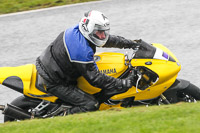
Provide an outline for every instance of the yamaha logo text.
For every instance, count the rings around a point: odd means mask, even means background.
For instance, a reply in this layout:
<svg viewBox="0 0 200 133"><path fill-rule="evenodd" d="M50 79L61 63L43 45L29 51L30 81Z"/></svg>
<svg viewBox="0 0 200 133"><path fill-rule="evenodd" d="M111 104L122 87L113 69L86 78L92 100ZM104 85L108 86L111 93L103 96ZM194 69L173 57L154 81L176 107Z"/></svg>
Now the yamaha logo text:
<svg viewBox="0 0 200 133"><path fill-rule="evenodd" d="M117 73L115 67L114 69L110 69L100 70L101 73L108 74Z"/></svg>

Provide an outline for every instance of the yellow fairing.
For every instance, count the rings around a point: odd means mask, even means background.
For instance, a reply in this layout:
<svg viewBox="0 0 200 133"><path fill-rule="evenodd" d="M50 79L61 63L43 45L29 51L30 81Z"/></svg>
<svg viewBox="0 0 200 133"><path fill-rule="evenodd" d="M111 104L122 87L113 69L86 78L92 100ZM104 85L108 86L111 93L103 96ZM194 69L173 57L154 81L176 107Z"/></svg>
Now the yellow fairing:
<svg viewBox="0 0 200 133"><path fill-rule="evenodd" d="M25 88L29 88L30 86L30 80L32 76L32 71L33 65L23 65L25 66L11 67L1 67L0 70L0 84L2 84L7 78L15 76L21 78L19 79L23 79L23 87Z"/></svg>
<svg viewBox="0 0 200 133"><path fill-rule="evenodd" d="M157 97L170 87L175 81L177 77L179 70L180 72L181 66L178 64L180 64L177 58L173 55L171 51L170 51L162 45L160 44L152 44L156 47L160 48L171 56L177 61L175 62L165 60L155 59L133 59L131 63L134 66L143 66L157 73L159 78L157 82L145 90L139 90L139 88L137 93L135 87L133 87L128 91L125 93L113 96L111 99L115 100L124 99L122 98L132 97L134 96L136 101L139 100L143 100L152 99ZM150 61L151 63L152 61L152 65L146 65L145 63Z"/></svg>
<svg viewBox="0 0 200 133"><path fill-rule="evenodd" d="M16 91L17 87L24 89L23 90L24 95L34 98L37 98L47 100L53 102L58 98L54 96L48 96L48 94L41 91L37 89L35 85L36 83L36 74L37 74L35 65L31 64L29 64L25 65L16 67L1 67L0 70L0 83L3 84L5 80L10 78L11 77L15 77L19 78L22 82L22 86L16 86ZM10 82L11 85L14 83Z"/></svg>
<svg viewBox="0 0 200 133"><path fill-rule="evenodd" d="M99 108L99 110L106 110L115 108L122 109L124 108L122 107L121 106L121 102L120 104L112 105L108 105L104 103L102 103Z"/></svg>
<svg viewBox="0 0 200 133"><path fill-rule="evenodd" d="M136 92L136 88L134 87L133 87L126 92L121 94L116 95L112 97L110 98L114 100L119 100L124 98L133 97L134 95L135 99L134 99L135 101L140 100L145 100L152 99L157 97L165 91L173 84L176 79L176 76L171 79L161 84L156 85L156 84L150 87L145 90L139 90L138 88L138 92Z"/></svg>
<svg viewBox="0 0 200 133"><path fill-rule="evenodd" d="M145 90L141 90L137 89L138 91L137 93L135 87L133 87L126 92L121 94L116 95L110 98L113 100L118 100L130 97L135 97L135 100L143 100L152 99L157 97L165 91L174 83L181 68L181 67L177 58L173 55L171 51L170 51L162 45L160 44L152 44L156 47L161 49L170 55L170 56L174 58L176 62L158 59L133 59L131 63L134 67L141 66L145 67L155 72L158 76L158 80L151 86ZM128 68L125 64L125 59L123 54L117 53L100 53L96 55L100 58L98 59L97 64L101 72L105 73L110 76L117 77L118 77ZM85 91L91 94L97 93L101 90L92 86L82 77L78 79L78 86ZM106 109L110 108L110 105L103 104L102 106L101 104L100 110L106 108ZM109 73L105 70L110 68L111 69L116 69L116 73ZM150 61L151 63L152 61L152 65L146 65L145 63ZM118 106L120 105L115 105Z"/></svg>
<svg viewBox="0 0 200 133"><path fill-rule="evenodd" d="M96 63L98 67L99 71L108 75L116 78L120 76L120 75L129 67L125 65L125 58L124 54L120 53L107 52L105 53L99 53L95 54L95 57ZM85 91L86 92L92 94L94 94L100 91L101 89L92 86L82 77L81 76L78 80L78 87Z"/></svg>

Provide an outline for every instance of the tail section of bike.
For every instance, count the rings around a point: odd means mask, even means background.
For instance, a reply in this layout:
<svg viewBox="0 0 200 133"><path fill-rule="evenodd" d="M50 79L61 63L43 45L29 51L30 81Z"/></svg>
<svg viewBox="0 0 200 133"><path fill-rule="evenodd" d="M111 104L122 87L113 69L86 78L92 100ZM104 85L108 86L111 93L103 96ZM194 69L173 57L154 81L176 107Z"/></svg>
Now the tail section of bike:
<svg viewBox="0 0 200 133"><path fill-rule="evenodd" d="M1 67L0 70L0 84L1 84L10 88L21 93L25 92L24 91L24 88L29 88L31 83L30 80L31 82L32 74L32 70L34 66L35 65L30 64L29 65L25 65L16 67Z"/></svg>
<svg viewBox="0 0 200 133"><path fill-rule="evenodd" d="M44 84L39 82L40 81L39 78L40 77L37 72L36 67L37 66L33 65L32 74L31 83L29 88L24 88L24 95L25 95L32 98L42 99L47 101L54 102L58 99L58 98L48 93L47 94L46 88Z"/></svg>
<svg viewBox="0 0 200 133"><path fill-rule="evenodd" d="M45 91L45 89L44 85L40 86L38 83L38 77L36 67L34 64L26 64L28 65L24 65L15 67L1 67L0 70L0 84L4 85L27 96L33 98L41 99L53 102L55 102L58 98L49 94Z"/></svg>

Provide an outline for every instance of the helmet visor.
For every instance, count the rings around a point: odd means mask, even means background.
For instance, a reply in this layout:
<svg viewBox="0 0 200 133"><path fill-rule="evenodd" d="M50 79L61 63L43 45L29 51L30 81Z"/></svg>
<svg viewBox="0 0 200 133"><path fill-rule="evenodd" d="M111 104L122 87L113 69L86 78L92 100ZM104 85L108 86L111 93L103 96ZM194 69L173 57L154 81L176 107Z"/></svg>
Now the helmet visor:
<svg viewBox="0 0 200 133"><path fill-rule="evenodd" d="M110 30L109 25L101 25L95 24L95 25L94 29L92 33L94 37L98 39L103 40L107 38L108 35L109 37L109 32Z"/></svg>
<svg viewBox="0 0 200 133"><path fill-rule="evenodd" d="M89 36L93 43L98 46L102 46L107 42L109 35L110 30L109 25L103 25L103 26L95 24L94 30L93 30L91 34L89 34Z"/></svg>
<svg viewBox="0 0 200 133"><path fill-rule="evenodd" d="M93 32L93 36L98 39L101 40L102 40L106 39L109 35L109 30L104 31L106 30L94 30Z"/></svg>

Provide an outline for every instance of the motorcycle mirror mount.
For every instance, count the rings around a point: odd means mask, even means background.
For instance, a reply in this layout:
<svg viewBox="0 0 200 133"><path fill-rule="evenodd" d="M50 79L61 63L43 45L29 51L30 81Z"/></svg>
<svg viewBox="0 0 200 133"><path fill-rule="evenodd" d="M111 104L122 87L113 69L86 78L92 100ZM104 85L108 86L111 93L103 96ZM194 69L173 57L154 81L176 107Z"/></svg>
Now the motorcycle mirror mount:
<svg viewBox="0 0 200 133"><path fill-rule="evenodd" d="M139 50L140 46L139 45L133 48L133 53L131 59L132 60L138 50Z"/></svg>
<svg viewBox="0 0 200 133"><path fill-rule="evenodd" d="M132 66L131 62L134 57L136 53L139 49L140 46L137 46L133 48L133 52L130 59L128 59L128 54L125 55L126 59L125 57L125 61L128 61L127 65L128 65L130 69Z"/></svg>

